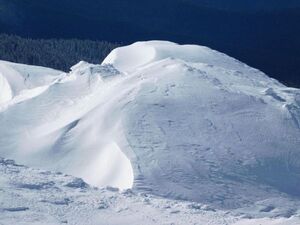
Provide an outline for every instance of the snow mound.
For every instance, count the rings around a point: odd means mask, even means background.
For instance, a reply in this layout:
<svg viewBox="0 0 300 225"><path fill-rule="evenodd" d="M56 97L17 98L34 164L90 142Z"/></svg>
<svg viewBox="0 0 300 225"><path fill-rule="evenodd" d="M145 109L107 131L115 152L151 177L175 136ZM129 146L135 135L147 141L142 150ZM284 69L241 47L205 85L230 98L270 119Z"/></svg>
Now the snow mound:
<svg viewBox="0 0 300 225"><path fill-rule="evenodd" d="M51 83L63 72L52 69L36 66L31 66L13 63L0 60L0 69L1 77L4 77L7 81L11 88L12 94L14 96L19 94L23 90L30 89L46 85Z"/></svg>
<svg viewBox="0 0 300 225"><path fill-rule="evenodd" d="M103 62L102 64L112 64L117 69L123 72L132 71L140 67L145 66L150 64L167 58L180 60L185 61L191 63L204 63L209 65L218 66L229 70L236 69L242 70L249 69L247 66L236 60L222 53L215 51L204 46L194 45L179 45L175 43L164 41L149 41L147 42L137 42L131 45L123 47L117 48L110 53Z"/></svg>
<svg viewBox="0 0 300 225"><path fill-rule="evenodd" d="M38 95L42 92L62 74L63 72L55 70L36 66L31 66L13 63L0 60L0 112L2 110L10 105L15 104Z"/></svg>
<svg viewBox="0 0 300 225"><path fill-rule="evenodd" d="M98 105L106 105L113 104L108 101L111 96L110 87L104 85L104 80L109 80L109 76L116 76L120 73L111 66L104 66L88 64L83 61L71 68L70 74L61 74L55 77L56 79L47 84L47 88L37 94L29 96L24 101L9 105L0 117L0 121L1 127L0 132L1 136L0 139L1 153L6 156L10 156L26 164L38 167L67 172L82 177L91 184L100 186L104 186L108 185L123 188L128 188L132 187L133 179L133 174L130 161L128 159L118 146L117 139L112 138L110 133L106 133L106 127L108 130L118 130L118 121L114 117L110 124L107 117L106 107L101 108L98 115L101 119L97 117L89 118L86 114ZM104 98L98 98L98 93L103 95ZM14 75L20 75L17 73L11 73ZM39 87L30 90L37 90Z"/></svg>
<svg viewBox="0 0 300 225"><path fill-rule="evenodd" d="M123 189L132 188L138 191L176 199L188 200L205 203L216 207L229 209L246 208L256 203L270 199L286 199L290 196L299 197L300 173L300 90L286 87L262 73L228 56L205 47L190 45L178 45L170 42L152 41L140 42L114 50L101 65L94 65L82 62L73 67L70 73L57 76L55 80L48 82L45 90L38 92L18 104L10 104L0 113L0 155L31 166L60 171L80 177L90 184L98 186L111 186ZM2 83L13 87L17 82L9 79Z"/></svg>

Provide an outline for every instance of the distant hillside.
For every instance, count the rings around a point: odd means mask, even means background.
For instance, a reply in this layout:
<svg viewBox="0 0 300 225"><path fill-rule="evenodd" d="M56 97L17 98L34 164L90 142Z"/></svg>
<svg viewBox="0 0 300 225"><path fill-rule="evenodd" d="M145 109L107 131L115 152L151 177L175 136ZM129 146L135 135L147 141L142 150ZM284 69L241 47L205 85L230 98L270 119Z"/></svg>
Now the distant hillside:
<svg viewBox="0 0 300 225"><path fill-rule="evenodd" d="M41 39L37 40L23 38L13 35L0 34L0 59L15 62L34 65L38 65L57 69L67 71L72 66L81 60L87 61L93 63L99 63L118 45L102 41L77 40L75 39L66 40L60 39L53 39L45 40Z"/></svg>
<svg viewBox="0 0 300 225"><path fill-rule="evenodd" d="M226 0L154 0L150 1L142 0L30 0L0 0L0 31L32 38L58 38L71 39L69 38L100 40L127 44L140 40L150 40L155 39L168 40L180 43L193 43L208 46L226 53L259 69L287 84L300 87L300 28L299 24L300 18L300 0L285 1L281 0Z"/></svg>

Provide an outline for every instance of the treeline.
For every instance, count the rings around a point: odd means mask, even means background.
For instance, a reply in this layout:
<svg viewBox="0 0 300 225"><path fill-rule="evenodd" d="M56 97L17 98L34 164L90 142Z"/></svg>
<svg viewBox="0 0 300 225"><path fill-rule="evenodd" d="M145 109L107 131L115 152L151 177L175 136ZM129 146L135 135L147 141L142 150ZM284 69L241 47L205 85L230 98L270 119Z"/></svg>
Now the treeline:
<svg viewBox="0 0 300 225"><path fill-rule="evenodd" d="M65 71L68 71L71 66L82 60L92 63L99 63L115 48L119 46L118 44L104 41L96 41L86 40L70 39L66 40L62 39L35 39L23 38L14 35L0 34L0 59L3 60L26 64L43 66L57 69Z"/></svg>

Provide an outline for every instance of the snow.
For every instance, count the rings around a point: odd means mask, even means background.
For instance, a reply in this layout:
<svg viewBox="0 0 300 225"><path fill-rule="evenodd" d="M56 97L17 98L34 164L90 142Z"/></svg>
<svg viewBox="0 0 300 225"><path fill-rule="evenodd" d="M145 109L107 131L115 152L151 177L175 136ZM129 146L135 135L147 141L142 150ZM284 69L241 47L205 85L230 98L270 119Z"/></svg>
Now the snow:
<svg viewBox="0 0 300 225"><path fill-rule="evenodd" d="M0 112L7 108L10 105L19 103L27 99L32 98L38 95L42 92L48 87L47 84L53 83L62 72L56 70L35 66L31 66L13 63L0 60Z"/></svg>
<svg viewBox="0 0 300 225"><path fill-rule="evenodd" d="M85 183L80 179L64 174L34 169L17 164L11 160L7 160L0 158L0 188L1 192L0 211L0 224L41 225L74 224L96 225L117 225L121 224L125 225L140 224L146 225L163 224L173 224L184 225L188 224L237 225L267 224L274 225L295 225L299 224L299 217L281 218L267 218L247 219L229 212L216 210L199 203L165 199L151 195L143 194L129 190L120 192L110 188L94 188Z"/></svg>
<svg viewBox="0 0 300 225"><path fill-rule="evenodd" d="M19 163L35 168L61 172L81 178L90 185L102 188L107 186L124 190L132 188L135 193L152 196L163 201L195 203L193 207L211 209L218 215L216 221L200 217L204 224L234 224L235 222L245 224L265 223L276 224L297 224L299 216L300 154L300 89L286 87L263 73L221 53L202 46L188 45L179 45L169 42L151 41L138 43L116 49L99 65L81 62L71 68L69 74L45 68L0 62L0 156L15 160ZM142 213L142 208L135 217L126 217L129 221L143 221L144 215L151 212L161 215L165 219L155 222L159 224L172 222L166 220L163 210ZM183 209L171 208L169 214L176 216L180 224L186 224L179 219ZM229 210L231 222L220 222ZM25 206L15 206L23 213L29 213ZM197 216L193 214L188 217L197 225ZM81 180L77 180L71 186L84 186ZM123 220L109 218L112 224L118 224Z"/></svg>
<svg viewBox="0 0 300 225"><path fill-rule="evenodd" d="M0 60L0 70L3 77L7 79L8 83L11 87L13 95L17 95L20 91L37 87L47 84L51 83L55 78L63 72L52 69L36 66L32 66L20 64L13 63Z"/></svg>
<svg viewBox="0 0 300 225"><path fill-rule="evenodd" d="M299 152L300 136L298 124L299 112L299 90L290 89L269 78L264 74L229 57L204 47L196 46L182 46L167 42L141 42L114 51L104 60L104 64L111 64L128 75L127 88L136 81L135 98L129 102L125 110L127 116L125 120L126 138L137 159L138 168L135 172L136 181L134 186L138 189L146 189L153 193L170 198L191 200L209 203L222 208L235 208L250 204L264 198L281 195L286 193L299 196ZM288 110L286 105L292 105L295 111ZM270 87L276 95L269 95ZM135 56L139 61L134 66ZM281 180L284 176L286 181Z"/></svg>
<svg viewBox="0 0 300 225"><path fill-rule="evenodd" d="M6 78L1 74L0 75L0 104L2 104L12 99L12 91Z"/></svg>
<svg viewBox="0 0 300 225"><path fill-rule="evenodd" d="M5 152L4 156L9 156L22 162L29 165L61 171L76 175L85 178L90 184L102 186L108 185L123 188L127 188L132 187L133 179L133 174L130 161L119 148L117 143L110 136L103 131L107 128L101 126L101 120L98 124L99 128L91 129L91 125L95 123L95 118L86 119L82 118L94 106L93 100L98 102L98 98L94 92L105 91L96 89L103 87L103 82L98 73L99 68L102 75L106 69L110 69L111 73L115 73L114 69L98 66L90 66L84 70L85 64L81 62L79 68L73 67L73 71L63 77L59 74L54 81L52 80L46 84L46 88L43 86L29 90L35 94L19 104L13 104L4 111L1 119L1 126L6 128L1 130L1 151ZM111 128L117 130L117 121L114 121ZM107 104L106 99L100 99L99 104ZM107 121L102 121L103 126L108 126ZM37 88L44 89L37 94ZM99 112L98 116L107 112ZM93 103L91 106L85 103ZM76 136L82 136L77 140ZM82 129L75 129L80 126Z"/></svg>
<svg viewBox="0 0 300 225"><path fill-rule="evenodd" d="M117 69L123 72L128 71L132 71L146 65L149 65L154 62L157 62L164 59L171 58L180 60L191 63L203 63L222 67L226 69L235 69L233 68L243 69L243 66L237 61L223 54L203 46L193 45L179 45L175 43L164 41L150 41L148 42L138 42L133 44L129 46L118 48L112 51L103 62L102 64L111 64Z"/></svg>

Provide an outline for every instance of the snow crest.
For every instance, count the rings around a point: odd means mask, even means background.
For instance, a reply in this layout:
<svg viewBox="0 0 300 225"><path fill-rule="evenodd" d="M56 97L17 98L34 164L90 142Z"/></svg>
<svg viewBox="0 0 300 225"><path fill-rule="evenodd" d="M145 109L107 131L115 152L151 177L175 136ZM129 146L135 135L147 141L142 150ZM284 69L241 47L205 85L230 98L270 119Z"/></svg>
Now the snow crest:
<svg viewBox="0 0 300 225"><path fill-rule="evenodd" d="M216 207L233 209L250 207L254 202L300 195L300 125L300 90L286 87L262 73L228 56L205 47L190 45L179 45L170 42L152 41L140 42L114 50L101 65L94 65L82 62L73 67L69 74L60 73L40 86L47 86L46 89L18 104L10 104L0 113L0 156L7 158L12 158L23 164L51 170L62 171L82 178L90 184L98 186L111 186L123 189L132 188L140 192L144 192L175 199L189 200L210 204ZM2 79L0 83L3 87L12 87L16 82ZM3 100L10 102L11 97L0 92Z"/></svg>

